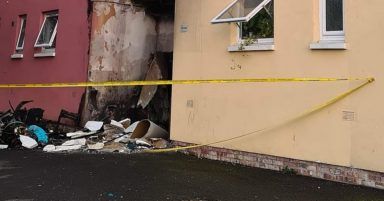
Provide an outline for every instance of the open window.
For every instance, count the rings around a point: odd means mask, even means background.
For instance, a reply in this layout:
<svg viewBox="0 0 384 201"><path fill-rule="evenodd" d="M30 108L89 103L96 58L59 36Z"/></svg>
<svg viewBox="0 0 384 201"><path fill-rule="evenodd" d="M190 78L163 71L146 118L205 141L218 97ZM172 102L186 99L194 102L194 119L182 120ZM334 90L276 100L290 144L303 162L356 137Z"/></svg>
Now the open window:
<svg viewBox="0 0 384 201"><path fill-rule="evenodd" d="M23 16L19 16L19 25L17 38L15 52L11 57L13 59L19 59L23 58L23 52L25 37L26 24L27 20L27 16L25 15L21 15Z"/></svg>
<svg viewBox="0 0 384 201"><path fill-rule="evenodd" d="M51 12L44 14L44 20L42 25L38 36L34 46L37 48L41 48L41 53L35 54L35 57L46 56L56 56L54 55L54 51L56 44L56 38L58 22L58 13L56 10L55 12Z"/></svg>
<svg viewBox="0 0 384 201"><path fill-rule="evenodd" d="M16 48L17 51L22 51L24 47L25 36L25 32L26 26L27 17L24 15L19 17L20 21L20 27L17 41Z"/></svg>
<svg viewBox="0 0 384 201"><path fill-rule="evenodd" d="M235 0L216 16L210 23L216 24L221 23L236 23L238 30L238 37L237 39L238 43L237 47L229 47L228 51L255 50L273 50L274 36L274 4L273 0Z"/></svg>
<svg viewBox="0 0 384 201"><path fill-rule="evenodd" d="M266 5L253 17L248 21L246 22L242 22L240 25L240 38L241 40L252 39L258 39L260 43L260 41L269 42L273 42L274 34L274 26L273 17L274 13L273 6L273 1L271 1ZM260 39L265 39L263 40Z"/></svg>
<svg viewBox="0 0 384 201"><path fill-rule="evenodd" d="M235 22L247 22L253 17L269 3L273 0L236 0L233 2L228 6L217 16L210 22L214 23L218 23Z"/></svg>

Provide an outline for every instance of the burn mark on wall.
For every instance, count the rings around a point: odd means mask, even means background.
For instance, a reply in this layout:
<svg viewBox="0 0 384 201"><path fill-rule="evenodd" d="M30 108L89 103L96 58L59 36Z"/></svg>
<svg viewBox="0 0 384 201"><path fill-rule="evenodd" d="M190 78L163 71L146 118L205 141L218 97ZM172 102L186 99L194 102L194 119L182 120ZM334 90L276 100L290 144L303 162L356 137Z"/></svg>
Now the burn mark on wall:
<svg viewBox="0 0 384 201"><path fill-rule="evenodd" d="M114 3L102 1L93 1L89 67L88 79L93 82L125 80L123 81L136 80L144 80L149 67L154 55L160 55L162 63L161 70L164 74L163 79L172 79L173 25L173 11L167 14L157 15L152 14L153 9L147 9L142 6L150 6L147 1L143 4L139 5L139 1L135 1L135 6L130 5L130 1L126 0L122 4L119 0ZM141 89L141 87L96 87L91 90L88 88L87 99L88 105L87 110L83 111L83 121L91 119L96 119L100 120L108 118L114 118L116 119L129 117L133 121L145 118L154 119L157 124L164 125L168 128L170 112L170 101L171 87L160 87L145 110L137 105ZM159 54L156 52L167 52L167 54ZM163 1L152 1L156 4ZM90 93L95 93L97 90L97 95Z"/></svg>
<svg viewBox="0 0 384 201"><path fill-rule="evenodd" d="M92 27L95 31L100 32L102 28L110 18L111 18L117 15L116 14L115 6L113 3L101 4L96 3L94 7L94 13L98 16L94 19L98 19L94 21L93 27Z"/></svg>

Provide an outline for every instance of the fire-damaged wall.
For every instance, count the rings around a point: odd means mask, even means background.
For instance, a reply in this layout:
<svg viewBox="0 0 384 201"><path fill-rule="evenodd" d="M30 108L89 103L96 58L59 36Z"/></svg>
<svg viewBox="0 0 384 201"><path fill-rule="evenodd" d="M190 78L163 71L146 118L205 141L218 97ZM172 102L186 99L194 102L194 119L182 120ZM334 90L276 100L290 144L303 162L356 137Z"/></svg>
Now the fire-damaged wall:
<svg viewBox="0 0 384 201"><path fill-rule="evenodd" d="M112 81L117 81L142 80L146 79L151 65L156 62L161 74L155 79L171 79L172 66L173 36L173 13L163 13L153 12L145 6L149 3L144 1L132 2L128 0L118 0L100 1L94 0L92 6L92 17L89 68L89 81L93 82ZM134 121L146 118L155 120L161 125L168 127L169 122L170 92L170 88L165 90L161 87L150 92L155 93L155 97L151 99L151 103L144 108L138 104L142 87L137 87L100 87L88 88L85 107L83 111L83 121L92 119L97 120L120 119L128 117ZM153 102L159 104L157 115L153 111ZM164 113L168 113L164 118Z"/></svg>

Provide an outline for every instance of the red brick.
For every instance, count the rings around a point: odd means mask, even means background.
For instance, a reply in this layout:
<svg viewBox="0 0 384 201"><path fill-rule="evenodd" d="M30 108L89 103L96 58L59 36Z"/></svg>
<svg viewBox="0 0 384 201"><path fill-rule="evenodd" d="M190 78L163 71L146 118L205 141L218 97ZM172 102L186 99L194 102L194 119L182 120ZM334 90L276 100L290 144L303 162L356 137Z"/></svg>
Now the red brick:
<svg viewBox="0 0 384 201"><path fill-rule="evenodd" d="M317 178L352 184L361 185L377 188L384 189L384 173L375 172L332 165L292 159L253 153L214 147L202 147L181 151L182 153L195 155L213 160L219 160L242 165L259 168L276 170L278 171L287 166L288 168L296 170L300 175L311 176ZM171 143L176 146L188 146L188 143L176 142Z"/></svg>

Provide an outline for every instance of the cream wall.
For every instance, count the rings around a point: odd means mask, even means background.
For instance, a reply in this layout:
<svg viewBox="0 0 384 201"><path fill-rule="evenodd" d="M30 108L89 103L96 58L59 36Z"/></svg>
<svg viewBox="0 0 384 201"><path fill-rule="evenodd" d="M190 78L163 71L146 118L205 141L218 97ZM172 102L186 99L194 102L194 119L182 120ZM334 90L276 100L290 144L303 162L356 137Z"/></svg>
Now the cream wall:
<svg viewBox="0 0 384 201"><path fill-rule="evenodd" d="M272 131L261 133L217 146L226 148L339 165L348 166L384 172L384 160L379 160L384 154L384 110L380 107L384 100L384 95L381 91L383 84L384 70L380 68L384 61L384 27L384 0L372 0L367 4L361 0L345 0L346 18L345 22L347 50L309 50L309 44L318 40L318 0L275 0L275 51L262 51L229 53L226 48L234 41L235 26L228 24L211 25L210 20L233 0L176 0L174 63L174 79L256 78L273 77L375 77L377 81L340 102L306 118ZM259 83L237 84L215 84L173 87L171 134L173 140L195 143L206 143L224 139L261 129L280 123L320 104L361 83L359 82L331 82L329 83ZM354 111L357 117L355 121L345 121L342 117L343 111ZM181 26L188 26L188 32L181 32Z"/></svg>

